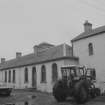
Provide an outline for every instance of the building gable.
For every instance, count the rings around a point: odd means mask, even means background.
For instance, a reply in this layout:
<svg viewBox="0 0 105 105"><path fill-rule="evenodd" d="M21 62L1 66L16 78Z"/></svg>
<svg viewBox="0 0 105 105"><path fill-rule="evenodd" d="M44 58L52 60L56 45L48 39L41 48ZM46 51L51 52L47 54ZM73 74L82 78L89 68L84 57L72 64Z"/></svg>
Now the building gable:
<svg viewBox="0 0 105 105"><path fill-rule="evenodd" d="M79 35L70 41L73 42L83 39L97 35L101 35L101 33L105 33L105 26L103 26L93 29L91 29L88 31L87 32L85 28L84 32ZM88 22L87 24L89 24ZM84 27L85 27L85 26L84 25Z"/></svg>

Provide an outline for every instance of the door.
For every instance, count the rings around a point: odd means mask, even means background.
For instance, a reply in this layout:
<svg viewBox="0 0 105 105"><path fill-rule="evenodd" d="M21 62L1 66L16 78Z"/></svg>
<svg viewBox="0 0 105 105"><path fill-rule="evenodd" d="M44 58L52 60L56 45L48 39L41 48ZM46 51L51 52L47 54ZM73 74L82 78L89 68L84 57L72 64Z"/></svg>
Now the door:
<svg viewBox="0 0 105 105"><path fill-rule="evenodd" d="M32 87L35 88L36 88L36 78L37 80L36 71L36 67L33 67L32 70Z"/></svg>

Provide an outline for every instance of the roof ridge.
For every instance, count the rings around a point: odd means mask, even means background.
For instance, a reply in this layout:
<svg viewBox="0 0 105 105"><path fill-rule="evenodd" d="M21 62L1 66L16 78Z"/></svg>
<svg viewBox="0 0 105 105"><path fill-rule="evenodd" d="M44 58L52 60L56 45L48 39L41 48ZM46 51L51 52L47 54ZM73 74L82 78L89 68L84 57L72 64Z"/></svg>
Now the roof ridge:
<svg viewBox="0 0 105 105"><path fill-rule="evenodd" d="M10 61L22 59L22 58L33 54L35 53L32 53L24 55L19 58L13 58L5 61L5 62L9 62ZM0 64L1 64L1 63L0 62ZM3 64L4 64L4 63L3 62Z"/></svg>

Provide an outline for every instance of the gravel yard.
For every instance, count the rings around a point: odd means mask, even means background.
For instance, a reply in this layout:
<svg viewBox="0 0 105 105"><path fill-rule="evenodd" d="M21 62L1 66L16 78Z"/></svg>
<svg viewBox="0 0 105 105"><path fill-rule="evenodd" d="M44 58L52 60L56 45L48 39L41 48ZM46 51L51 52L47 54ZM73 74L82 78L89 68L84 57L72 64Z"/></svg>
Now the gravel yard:
<svg viewBox="0 0 105 105"><path fill-rule="evenodd" d="M67 100L67 101L62 103L58 103L51 94L44 93L32 91L31 92L27 91L15 91L13 92L12 92L11 96L7 97L0 97L0 105L78 105L71 99ZM105 96L101 96L99 97L98 97L92 100L90 100L86 103L82 105L105 105Z"/></svg>

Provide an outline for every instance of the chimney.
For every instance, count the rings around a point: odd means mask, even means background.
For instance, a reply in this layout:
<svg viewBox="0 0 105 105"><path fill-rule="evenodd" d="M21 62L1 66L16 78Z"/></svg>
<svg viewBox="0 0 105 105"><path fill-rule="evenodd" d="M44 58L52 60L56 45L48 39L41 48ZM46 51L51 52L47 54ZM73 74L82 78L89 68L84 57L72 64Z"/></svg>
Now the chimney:
<svg viewBox="0 0 105 105"><path fill-rule="evenodd" d="M1 63L5 63L5 58L1 58Z"/></svg>
<svg viewBox="0 0 105 105"><path fill-rule="evenodd" d="M22 53L20 52L16 52L16 58L20 58L22 55Z"/></svg>
<svg viewBox="0 0 105 105"><path fill-rule="evenodd" d="M38 46L36 44L33 48L34 50L34 54L38 55L37 54L38 50Z"/></svg>
<svg viewBox="0 0 105 105"><path fill-rule="evenodd" d="M84 24L84 31L87 32L91 31L92 29L92 24L87 21L89 20L86 20Z"/></svg>

